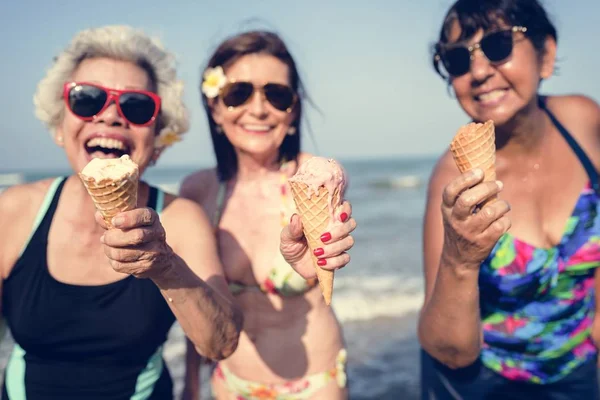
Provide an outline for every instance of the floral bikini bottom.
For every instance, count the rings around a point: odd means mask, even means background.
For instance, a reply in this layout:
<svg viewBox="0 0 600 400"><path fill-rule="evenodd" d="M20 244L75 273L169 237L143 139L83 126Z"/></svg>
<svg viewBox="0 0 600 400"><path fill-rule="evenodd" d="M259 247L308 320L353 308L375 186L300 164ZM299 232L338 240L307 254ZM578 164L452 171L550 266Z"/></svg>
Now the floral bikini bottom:
<svg viewBox="0 0 600 400"><path fill-rule="evenodd" d="M213 379L218 379L223 381L230 393L234 396L235 400L302 400L309 399L334 379L340 388L346 387L346 374L345 369L346 365L347 353L345 349L341 349L338 354L336 360L336 366L329 371L315 374L281 384L266 384L258 383L242 379L235 375L220 363L217 364L213 373Z"/></svg>

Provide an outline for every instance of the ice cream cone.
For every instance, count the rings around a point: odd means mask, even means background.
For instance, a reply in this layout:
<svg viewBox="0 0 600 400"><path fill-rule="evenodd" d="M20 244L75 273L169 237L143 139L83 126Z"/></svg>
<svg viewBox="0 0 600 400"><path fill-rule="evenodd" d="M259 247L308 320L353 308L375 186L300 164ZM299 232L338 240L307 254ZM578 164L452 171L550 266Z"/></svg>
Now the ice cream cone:
<svg viewBox="0 0 600 400"><path fill-rule="evenodd" d="M85 173L85 170L78 174L91 197L97 209L102 215L105 222L111 228L113 227L111 222L113 217L119 213L137 208L137 197L138 191L139 171L136 164L131 161L127 158L128 166L128 170L116 179L108 177L99 178Z"/></svg>
<svg viewBox="0 0 600 400"><path fill-rule="evenodd" d="M461 127L451 142L450 148L459 171L462 173L478 168L484 170L484 181L496 181L495 154L495 135L494 124L491 119L484 123L470 123ZM496 200L498 196L495 196L486 200L481 206Z"/></svg>
<svg viewBox="0 0 600 400"><path fill-rule="evenodd" d="M326 187L321 186L317 192L311 189L307 184L296 181L289 181L295 204L302 221L304 233L306 237L308 246L310 250L319 284L321 290L326 304L330 305L332 297L334 276L334 271L323 269L317 264L318 259L314 254L314 250L323 246L320 237L327 229L331 221L332 215L330 207L337 208L341 203L341 195L339 186L334 189L334 193L330 193Z"/></svg>

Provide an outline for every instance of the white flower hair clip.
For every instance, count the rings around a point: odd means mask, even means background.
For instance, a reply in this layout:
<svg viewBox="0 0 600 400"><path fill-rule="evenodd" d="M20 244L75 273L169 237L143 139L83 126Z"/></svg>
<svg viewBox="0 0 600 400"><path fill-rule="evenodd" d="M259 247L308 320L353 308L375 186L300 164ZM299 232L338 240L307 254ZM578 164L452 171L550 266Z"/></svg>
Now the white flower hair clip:
<svg viewBox="0 0 600 400"><path fill-rule="evenodd" d="M222 66L218 66L213 68L207 68L203 75L202 91L206 97L211 99L216 98L219 94L221 90L227 83L227 79L223 70Z"/></svg>

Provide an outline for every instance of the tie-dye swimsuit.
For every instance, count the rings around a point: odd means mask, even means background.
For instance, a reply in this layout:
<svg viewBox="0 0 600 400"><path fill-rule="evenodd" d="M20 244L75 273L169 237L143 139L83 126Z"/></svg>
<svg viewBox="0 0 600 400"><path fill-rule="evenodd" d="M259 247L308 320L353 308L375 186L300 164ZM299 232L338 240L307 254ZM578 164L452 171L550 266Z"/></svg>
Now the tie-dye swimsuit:
<svg viewBox="0 0 600 400"><path fill-rule="evenodd" d="M543 384L554 382L562 378L578 367L596 356L596 349L591 339L590 334L594 313L594 269L600 265L600 204L598 190L598 174L587 156L565 129L546 108L542 101L542 107L574 151L587 171L590 181L582 191L571 215L566 224L561 242L553 248L537 248L512 236L508 232L499 240L487 260L482 264L479 281L484 342L481 357L483 364L508 379Z"/></svg>
<svg viewBox="0 0 600 400"><path fill-rule="evenodd" d="M596 366L597 351L590 336L594 313L594 271L600 264L600 194L598 173L588 157L570 134L546 107L544 98L540 98L539 104L579 159L589 177L589 182L582 190L564 230L561 242L552 248L537 248L507 233L503 235L481 266L479 280L480 304L484 343L479 360L469 367L452 370L422 351L422 398L427 399L493 399L497 398L528 399L535 397L547 399L600 399Z"/></svg>

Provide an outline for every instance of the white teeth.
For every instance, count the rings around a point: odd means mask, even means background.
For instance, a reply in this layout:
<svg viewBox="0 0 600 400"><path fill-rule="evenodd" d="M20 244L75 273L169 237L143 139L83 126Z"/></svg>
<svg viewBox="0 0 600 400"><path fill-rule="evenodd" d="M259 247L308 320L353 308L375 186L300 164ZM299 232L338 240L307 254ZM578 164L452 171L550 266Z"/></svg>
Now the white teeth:
<svg viewBox="0 0 600 400"><path fill-rule="evenodd" d="M108 149L115 149L125 151L126 147L125 143L121 141L116 139L96 137L89 140L87 144L88 147L100 147Z"/></svg>
<svg viewBox="0 0 600 400"><path fill-rule="evenodd" d="M482 94L478 96L481 101L491 101L499 98L504 95L505 91L503 90L493 90L493 91Z"/></svg>
<svg viewBox="0 0 600 400"><path fill-rule="evenodd" d="M270 126L266 125L244 124L243 127L245 130L254 131L258 131L263 132L268 131L272 128Z"/></svg>

